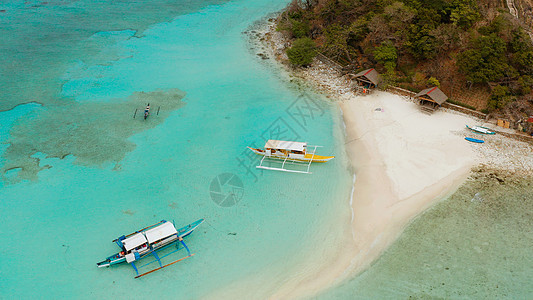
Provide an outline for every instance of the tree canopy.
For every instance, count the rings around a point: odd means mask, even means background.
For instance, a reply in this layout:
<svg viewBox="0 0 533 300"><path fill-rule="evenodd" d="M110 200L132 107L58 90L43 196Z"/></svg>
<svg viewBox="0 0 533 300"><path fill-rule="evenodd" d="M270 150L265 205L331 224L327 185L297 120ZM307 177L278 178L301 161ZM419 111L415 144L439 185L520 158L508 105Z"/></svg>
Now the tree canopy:
<svg viewBox="0 0 533 300"><path fill-rule="evenodd" d="M306 38L300 38L295 40L292 47L287 50L287 54L290 62L295 65L300 66L306 66L311 64L313 59L316 55L315 46L313 41L309 38L305 37Z"/></svg>
<svg viewBox="0 0 533 300"><path fill-rule="evenodd" d="M296 40L293 47L287 52L292 63L296 65L306 65L311 63L315 45L319 51L344 65L352 66L357 70L374 66L383 73L386 80L414 86L428 84L428 78L432 78L431 82L447 86L463 81L465 85L497 85L506 82L508 96L530 93L533 88L533 46L530 37L509 14L497 9L479 5L480 0L294 0L289 6L278 28L289 32ZM501 103L502 96L498 94L496 102Z"/></svg>

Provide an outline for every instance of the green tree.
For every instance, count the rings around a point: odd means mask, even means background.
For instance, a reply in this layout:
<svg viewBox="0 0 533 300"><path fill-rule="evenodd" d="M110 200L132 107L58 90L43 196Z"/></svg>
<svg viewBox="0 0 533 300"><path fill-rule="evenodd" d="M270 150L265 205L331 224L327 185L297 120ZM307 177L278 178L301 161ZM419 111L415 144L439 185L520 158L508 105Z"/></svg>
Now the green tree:
<svg viewBox="0 0 533 300"><path fill-rule="evenodd" d="M434 57L437 53L437 49L436 45L437 45L435 37L429 35L425 35L416 40L412 43L412 52L416 58L429 59Z"/></svg>
<svg viewBox="0 0 533 300"><path fill-rule="evenodd" d="M326 40L324 47L327 53L332 56L338 59L340 57L347 59L350 63L352 61L350 51L351 50L348 44L350 29L337 24L329 26L325 29L324 33Z"/></svg>
<svg viewBox="0 0 533 300"><path fill-rule="evenodd" d="M489 35L493 33L499 34L504 28L509 27L508 21L501 15L499 15L493 20L492 21L489 25L478 28L478 32L484 35Z"/></svg>
<svg viewBox="0 0 533 300"><path fill-rule="evenodd" d="M522 75L518 80L519 85L520 87L520 91L523 95L531 93L531 91L533 87L533 77L528 75Z"/></svg>
<svg viewBox="0 0 533 300"><path fill-rule="evenodd" d="M294 65L301 66L306 66L310 65L313 59L316 55L315 46L314 42L309 38L301 38L295 40L292 47L286 51L290 62Z"/></svg>
<svg viewBox="0 0 533 300"><path fill-rule="evenodd" d="M395 69L396 65L397 57L398 57L397 50L390 42L383 42L380 46L376 47L374 51L374 59L378 62L384 65L387 63L393 63Z"/></svg>
<svg viewBox="0 0 533 300"><path fill-rule="evenodd" d="M441 17L436 10L427 8L421 8L417 10L417 15L415 21L411 26L407 37L408 41L404 45L408 48L410 53L417 59L426 59L433 58L437 53L437 42L434 33L441 22Z"/></svg>
<svg viewBox="0 0 533 300"><path fill-rule="evenodd" d="M292 26L291 30L293 37L297 38L301 38L306 37L309 33L310 29L309 22L304 20L304 21L291 20Z"/></svg>
<svg viewBox="0 0 533 300"><path fill-rule="evenodd" d="M476 0L454 0L451 5L450 18L451 22L459 27L466 30L473 25L476 21L480 19L479 10L475 1Z"/></svg>
<svg viewBox="0 0 533 300"><path fill-rule="evenodd" d="M415 72L415 73L412 78L412 82L418 87L424 87L426 83L426 77L423 73L419 72Z"/></svg>
<svg viewBox="0 0 533 300"><path fill-rule="evenodd" d="M509 43L509 47L512 52L524 52L530 50L533 48L530 43L529 40L529 36L521 29L523 28L518 27L518 28L512 31L511 34L511 40Z"/></svg>
<svg viewBox="0 0 533 300"><path fill-rule="evenodd" d="M513 64L519 69L520 73L525 74L533 74L533 50L528 51L516 53L515 53L512 60Z"/></svg>
<svg viewBox="0 0 533 300"><path fill-rule="evenodd" d="M390 42L383 42L380 46L376 47L374 51L374 58L377 62L382 64L386 68L386 73L382 76L384 80L385 86L393 84L396 82L396 73L395 71L396 67L396 63L398 55L397 50Z"/></svg>
<svg viewBox="0 0 533 300"><path fill-rule="evenodd" d="M435 37L435 49L437 53L444 53L454 48L459 44L460 40L460 31L458 27L452 24L441 24L440 26L430 32L430 35Z"/></svg>
<svg viewBox="0 0 533 300"><path fill-rule="evenodd" d="M404 25L410 23L416 14L416 10L413 9L405 5L401 2L394 2L393 4L388 6L384 8L384 13L388 21L388 23L392 30L396 32L396 33L401 32L407 27Z"/></svg>
<svg viewBox="0 0 533 300"><path fill-rule="evenodd" d="M427 84L431 86L435 86L440 88L440 83L435 77L431 77L427 80Z"/></svg>
<svg viewBox="0 0 533 300"><path fill-rule="evenodd" d="M481 83L500 80L506 77L514 77L518 75L515 69L508 65L505 55L506 51L506 43L500 38L494 34L489 35L491 36L482 36L476 39L473 43L472 49L467 50L461 53L457 57L457 64L460 71L464 73L468 79L475 83Z"/></svg>
<svg viewBox="0 0 533 300"><path fill-rule="evenodd" d="M510 100L511 102L511 97L509 96L509 92L507 87L499 85L497 85L493 90L490 99L489 99L487 107L489 111L493 111L497 109L503 108Z"/></svg>
<svg viewBox="0 0 533 300"><path fill-rule="evenodd" d="M351 24L348 28L347 44L351 46L356 47L358 42L361 42L367 35L369 33L368 22L369 21L364 18L358 18L356 21Z"/></svg>

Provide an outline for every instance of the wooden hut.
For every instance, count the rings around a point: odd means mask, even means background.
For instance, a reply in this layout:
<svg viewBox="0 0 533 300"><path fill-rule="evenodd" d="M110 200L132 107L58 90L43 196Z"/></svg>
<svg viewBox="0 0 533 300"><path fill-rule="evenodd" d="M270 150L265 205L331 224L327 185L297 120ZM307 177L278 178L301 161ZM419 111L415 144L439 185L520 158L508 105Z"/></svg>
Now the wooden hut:
<svg viewBox="0 0 533 300"><path fill-rule="evenodd" d="M370 91L378 86L381 80L379 73L373 68L365 70L364 70L354 75L350 73L352 80L356 81L356 88L364 93L370 92Z"/></svg>
<svg viewBox="0 0 533 300"><path fill-rule="evenodd" d="M429 113L433 112L441 106L448 98L438 87L428 88L423 90L414 96L421 108L421 110Z"/></svg>

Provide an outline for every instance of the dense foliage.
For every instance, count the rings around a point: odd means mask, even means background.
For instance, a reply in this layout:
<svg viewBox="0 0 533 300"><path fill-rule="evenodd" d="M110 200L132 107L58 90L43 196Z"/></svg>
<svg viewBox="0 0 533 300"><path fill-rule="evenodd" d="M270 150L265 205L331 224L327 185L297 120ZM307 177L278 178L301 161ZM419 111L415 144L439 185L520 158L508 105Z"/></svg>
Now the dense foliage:
<svg viewBox="0 0 533 300"><path fill-rule="evenodd" d="M408 84L411 88L418 89L425 87L429 84L451 86L461 81L467 86L489 84L493 89L489 109L498 109L517 96L530 93L533 86L533 46L530 38L520 26L506 13L478 6L475 0L294 0L285 12L278 28L288 32L297 39L310 38L316 45L318 50L345 65L351 66L355 71L372 66L381 71L389 83L398 82ZM499 88L494 86L505 86L505 93Z"/></svg>
<svg viewBox="0 0 533 300"><path fill-rule="evenodd" d="M291 48L287 49L287 54L290 62L295 65L302 66L306 66L310 64L316 55L314 42L309 38L305 37L301 38L295 40Z"/></svg>

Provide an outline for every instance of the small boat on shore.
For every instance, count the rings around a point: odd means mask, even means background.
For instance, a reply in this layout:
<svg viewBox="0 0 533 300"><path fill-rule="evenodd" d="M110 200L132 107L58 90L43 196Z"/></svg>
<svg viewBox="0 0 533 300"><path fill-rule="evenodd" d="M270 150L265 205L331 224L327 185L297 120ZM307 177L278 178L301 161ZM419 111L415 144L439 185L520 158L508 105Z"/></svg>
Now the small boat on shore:
<svg viewBox="0 0 533 300"><path fill-rule="evenodd" d="M465 140L476 143L484 143L484 140L477 139L468 137L465 137Z"/></svg>
<svg viewBox="0 0 533 300"><path fill-rule="evenodd" d="M334 158L334 156L323 156L315 154L316 150L319 146L309 146L304 142L285 141L275 140L268 140L263 149L248 147L247 148L259 155L264 156L257 168L282 171L301 173L309 173L309 167L312 162L326 162ZM285 168L286 163L302 163L307 166L307 170L303 171L293 170ZM282 161L282 166L278 168L272 167L267 167L263 165L265 158ZM313 150L308 151L309 148L313 148Z"/></svg>
<svg viewBox="0 0 533 300"><path fill-rule="evenodd" d="M474 132L483 134L494 135L495 133L495 132L488 130L490 129L485 127L479 126L475 126L469 127L467 124L466 126L467 128Z"/></svg>
<svg viewBox="0 0 533 300"><path fill-rule="evenodd" d="M163 220L157 223L144 228L130 234L122 236L112 241L120 247L121 251L116 254L110 256L104 260L97 263L97 267L107 267L126 262L132 265L137 275L135 278L140 277L173 264L186 258L193 256L183 239L192 233L200 224L204 222L204 218L195 222L176 230L173 223ZM187 251L189 255L163 266L160 258L156 253L171 245L175 245L177 249L161 257L162 258L180 250L179 245L181 244ZM139 275L138 269L157 261L160 267L150 271ZM138 267L134 263L151 254L154 256L156 260Z"/></svg>

